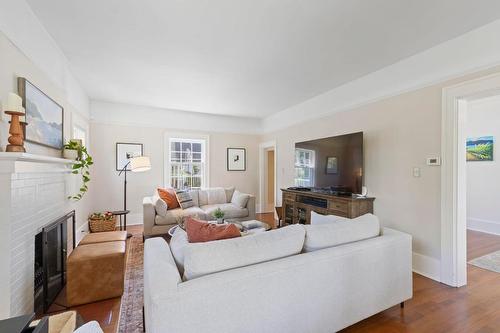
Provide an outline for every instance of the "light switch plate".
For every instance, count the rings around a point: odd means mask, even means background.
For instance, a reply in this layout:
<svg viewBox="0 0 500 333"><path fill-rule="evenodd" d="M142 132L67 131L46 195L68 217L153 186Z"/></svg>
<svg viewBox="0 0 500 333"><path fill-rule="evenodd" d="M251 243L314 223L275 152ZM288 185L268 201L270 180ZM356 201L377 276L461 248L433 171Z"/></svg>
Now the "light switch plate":
<svg viewBox="0 0 500 333"><path fill-rule="evenodd" d="M421 176L421 171L419 167L414 167L413 170L413 177L418 178Z"/></svg>

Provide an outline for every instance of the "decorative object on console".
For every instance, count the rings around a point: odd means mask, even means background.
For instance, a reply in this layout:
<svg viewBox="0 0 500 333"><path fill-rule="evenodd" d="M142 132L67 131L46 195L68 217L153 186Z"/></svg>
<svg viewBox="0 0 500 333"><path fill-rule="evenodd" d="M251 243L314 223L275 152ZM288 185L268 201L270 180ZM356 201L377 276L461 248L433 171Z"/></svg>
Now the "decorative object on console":
<svg viewBox="0 0 500 333"><path fill-rule="evenodd" d="M224 215L225 215L223 211L222 211L220 207L214 211L213 215L217 220L217 222L218 224L222 224L224 221Z"/></svg>
<svg viewBox="0 0 500 333"><path fill-rule="evenodd" d="M119 177L124 172L124 204L123 211L127 211L127 171L138 172L143 172L147 171L151 169L151 163L149 157L143 156L128 156L128 162L123 166L118 175ZM127 214L124 214L124 219L125 231L126 227ZM118 143L117 145L117 159L118 157ZM133 237L130 233L128 237ZM142 144L140 144L141 148L142 153ZM130 169L127 168L130 166Z"/></svg>
<svg viewBox="0 0 500 333"><path fill-rule="evenodd" d="M19 94L22 98L24 106L26 110L26 122L31 125L26 128L25 139L26 141L61 150L63 146L64 111L63 107L56 102L30 82L26 78L18 77L18 88Z"/></svg>
<svg viewBox="0 0 500 333"><path fill-rule="evenodd" d="M73 157L75 154L75 162L72 167L72 173L76 174L80 173L82 177L82 184L77 195L67 197L76 201L80 200L87 191L88 189L88 182L90 182L90 166L93 165L93 160L87 151L86 147L81 144L81 140L71 140L66 144L64 145L64 149L63 154L68 154L67 156ZM65 152L75 152L70 155Z"/></svg>
<svg viewBox="0 0 500 333"><path fill-rule="evenodd" d="M337 174L338 172L338 162L337 157L327 157L326 172L326 174Z"/></svg>
<svg viewBox="0 0 500 333"><path fill-rule="evenodd" d="M9 144L6 147L6 152L25 152L24 143L24 131L21 123L23 123L26 127L26 123L20 121L20 117L25 115L24 109L22 106L22 98L16 94L10 92L7 99L7 103L4 107L5 113L6 114L11 116L9 131L10 135L8 139Z"/></svg>
<svg viewBox="0 0 500 333"><path fill-rule="evenodd" d="M130 159L136 157L143 156L143 144L139 143L122 143L118 142L116 145L116 171L122 171L126 165L127 167L127 171L131 171L130 167L128 167L130 164Z"/></svg>
<svg viewBox="0 0 500 333"><path fill-rule="evenodd" d="M108 211L109 212L101 212L93 213L89 216L88 220L89 224L89 228L92 233L114 231L116 224L116 218L113 213Z"/></svg>
<svg viewBox="0 0 500 333"><path fill-rule="evenodd" d="M246 171L246 149L244 148L227 148L227 171Z"/></svg>
<svg viewBox="0 0 500 333"><path fill-rule="evenodd" d="M185 227L188 237L190 243L206 242L210 241L233 238L242 236L239 230L234 224L225 224L219 225L212 223L207 222L188 217L185 222Z"/></svg>
<svg viewBox="0 0 500 333"><path fill-rule="evenodd" d="M494 136L482 136L484 137L471 138L467 138L466 145L466 149L467 161L493 161L494 141Z"/></svg>

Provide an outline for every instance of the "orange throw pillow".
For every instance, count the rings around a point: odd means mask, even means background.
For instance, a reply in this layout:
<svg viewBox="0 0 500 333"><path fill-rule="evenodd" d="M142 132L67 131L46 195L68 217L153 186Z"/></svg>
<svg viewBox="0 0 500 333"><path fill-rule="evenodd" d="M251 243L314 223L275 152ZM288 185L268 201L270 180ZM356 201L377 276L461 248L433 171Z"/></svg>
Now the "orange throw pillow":
<svg viewBox="0 0 500 333"><path fill-rule="evenodd" d="M174 209L180 207L179 203L177 199L175 189L171 188L167 188L163 189L162 188L158 188L157 190L159 195L162 200L166 202L169 210Z"/></svg>
<svg viewBox="0 0 500 333"><path fill-rule="evenodd" d="M227 224L219 225L195 219L191 217L188 217L185 222L185 228L187 233L188 239L190 243L203 242L232 238L238 237L242 236L239 230L234 224Z"/></svg>

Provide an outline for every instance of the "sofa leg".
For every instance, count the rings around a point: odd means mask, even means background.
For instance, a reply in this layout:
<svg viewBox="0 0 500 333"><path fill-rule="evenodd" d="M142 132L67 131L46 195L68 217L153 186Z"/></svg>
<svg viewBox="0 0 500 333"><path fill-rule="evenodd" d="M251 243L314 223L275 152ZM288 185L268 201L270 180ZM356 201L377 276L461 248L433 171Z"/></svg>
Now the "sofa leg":
<svg viewBox="0 0 500 333"><path fill-rule="evenodd" d="M405 305L404 301L400 303L400 308L402 308L402 310L405 306Z"/></svg>
<svg viewBox="0 0 500 333"><path fill-rule="evenodd" d="M143 332L146 332L145 325L145 320L144 305L142 308L142 314L143 328Z"/></svg>

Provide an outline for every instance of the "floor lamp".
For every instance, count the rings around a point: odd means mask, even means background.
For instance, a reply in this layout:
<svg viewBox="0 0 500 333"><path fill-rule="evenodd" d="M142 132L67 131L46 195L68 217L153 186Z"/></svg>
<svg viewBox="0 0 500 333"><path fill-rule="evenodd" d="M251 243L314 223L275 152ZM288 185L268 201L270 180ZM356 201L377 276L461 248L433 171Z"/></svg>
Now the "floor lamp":
<svg viewBox="0 0 500 333"><path fill-rule="evenodd" d="M143 172L147 171L151 169L151 163L149 157L143 156L137 157L132 157L119 172L119 176L124 172L124 198L123 203L124 221L125 231L126 229L126 220L128 212L127 209L127 171L138 172ZM130 170L127 170L128 166L130 166Z"/></svg>

